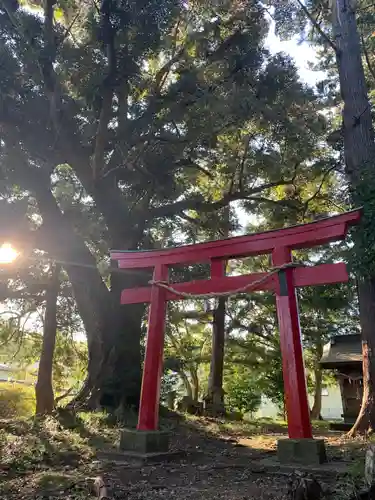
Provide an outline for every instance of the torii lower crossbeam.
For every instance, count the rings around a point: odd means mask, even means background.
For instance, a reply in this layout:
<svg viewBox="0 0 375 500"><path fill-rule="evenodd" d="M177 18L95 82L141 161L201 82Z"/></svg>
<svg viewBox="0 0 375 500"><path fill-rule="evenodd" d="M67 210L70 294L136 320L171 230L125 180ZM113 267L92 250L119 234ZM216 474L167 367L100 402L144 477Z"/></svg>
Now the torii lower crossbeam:
<svg viewBox="0 0 375 500"><path fill-rule="evenodd" d="M138 424L138 429L144 431L155 431L158 427L158 418L160 383L162 372L165 318L167 301L182 299L179 293L204 294L227 292L262 280L256 290L270 290L275 293L280 335L289 437L295 439L308 439L312 437L299 320L296 287L344 282L349 280L345 264L341 263L319 265L312 267L286 267L292 260L293 249L308 248L344 239L350 226L357 223L361 212L357 210L307 224L279 230L194 245L156 251L135 252L119 251L111 251L111 259L118 262L118 267L123 269L142 268L154 268L154 282L153 286L122 290L121 304L133 304L142 302L150 303L147 340ZM277 274L258 273L242 276L228 277L224 276L224 263L232 258L240 258L261 254L271 254L273 265L281 269ZM211 279L181 283L171 284L175 292L160 287L157 283L168 281L168 267L175 264L187 264L209 262L211 266Z"/></svg>

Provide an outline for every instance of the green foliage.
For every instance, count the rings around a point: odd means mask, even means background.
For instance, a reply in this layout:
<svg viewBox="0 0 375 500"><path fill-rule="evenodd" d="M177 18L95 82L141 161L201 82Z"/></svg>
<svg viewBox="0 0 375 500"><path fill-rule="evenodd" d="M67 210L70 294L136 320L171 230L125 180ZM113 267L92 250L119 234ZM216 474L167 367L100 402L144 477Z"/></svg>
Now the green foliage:
<svg viewBox="0 0 375 500"><path fill-rule="evenodd" d="M141 321L129 327L135 307L124 308L118 320L119 289L139 284L130 277L108 276L108 249L114 247L127 249L162 248L220 237L240 228L234 203L251 216L258 216L256 231L312 220L343 205L337 156L324 140L330 126L325 107L327 100L300 82L295 64L284 54L269 54L264 44L268 29L268 15L263 5L254 0L239 2L196 1L186 4L175 0L140 2L113 1L109 24L93 2L68 0L55 3L51 34L47 37L47 20L39 2L23 2L34 10L20 9L12 16L0 7L0 41L2 61L0 84L4 125L1 130L1 197L16 207L26 203L26 227L17 222L15 240L33 260L25 260L22 267L1 274L8 301L23 313L39 314L43 309L46 272L44 257L61 259L66 268L58 303L58 333L54 364L54 384L60 390L68 383L82 382L86 355L84 347L73 339L83 330L78 313L77 304L88 335L89 348L104 351L89 353L91 359L113 359L114 351L125 355L131 351L130 362L115 364L130 368L112 375L108 384L122 394L133 371L139 373ZM255 294L228 301L226 362L231 368L240 366L257 373L264 392L281 406L283 401L280 357L274 299L268 294ZM178 374L185 390L199 396L206 381L211 349L212 314L199 301L171 306L166 338L166 368ZM341 289L336 294L344 305L338 307L326 291L320 303L317 296L302 292L304 345L318 356L318 346L339 327L347 298ZM298 6L284 0L274 2L277 32L286 36L302 30L306 21ZM22 364L39 358L41 335L24 333L19 325L10 352ZM176 266L170 276L175 281L204 278L210 273L206 264L184 268ZM269 268L268 258L247 261L235 270L247 272Z"/></svg>
<svg viewBox="0 0 375 500"><path fill-rule="evenodd" d="M35 383L37 374L37 366L34 365L39 361L42 342L42 335L38 333L28 331L24 332L15 325L8 321L0 324L0 361L14 368L12 377L21 380L25 378ZM78 388L85 376L85 370L87 362L87 347L85 343L76 341L67 336L65 332L57 331L56 343L53 362L53 383L56 393L63 392L72 387Z"/></svg>
<svg viewBox="0 0 375 500"><path fill-rule="evenodd" d="M105 136L105 152L114 151L114 155L105 155L96 186L90 184L90 172L84 172L81 154L87 154L88 166L98 130L96 123L102 104L101 95L106 85L107 65L102 22L95 8L88 3L79 11L77 2L72 2L67 11L79 14L55 55L59 70L56 77L65 93L63 101L66 137L75 137L69 144L69 158L50 158L54 166L53 193L61 208L94 252L108 248L108 238L114 240L113 210L122 213L123 234L135 228L147 216L146 236L153 238L153 232L161 225L184 226L184 232L194 232L209 228L216 218L212 215L228 202L214 204L226 195L233 199L243 199L256 211L259 205L282 209L299 202L284 196L281 204L275 202L275 189L290 179L305 184L305 176L315 179L325 167L325 159L316 165L316 141L324 131L324 118L317 113L319 103L311 90L302 86L292 61L283 55L272 56L261 46L268 29L263 7L251 0L242 5L215 3L207 7L195 2L187 9L179 2L149 2L142 8L119 2L112 14L117 59L115 100L126 99L126 110L121 106L113 107L111 114L118 126ZM2 22L3 38L16 37L14 52L5 54L8 65L12 70L16 92L21 92L25 103L19 113L45 135L46 144L54 140L51 128L49 113L43 114L39 102L45 102L43 85L23 87L25 82L40 81L40 73L37 69L37 57L43 46L41 23L38 17L27 11L16 13L28 33L15 34L6 15ZM65 18L56 13L56 34L65 33ZM18 102L13 96L15 89L7 88L9 110ZM94 199L99 194L111 203L87 203L87 194ZM180 214L199 220L199 225L181 223ZM141 206L138 202L151 187L153 196ZM30 162L35 153L31 141L25 151ZM33 35L35 53L27 49L29 32ZM9 170L9 185L13 186L20 179ZM295 176L296 163L303 165L300 182ZM19 61L23 62L24 73L18 71ZM257 185L255 192L243 187ZM30 180L23 177L24 190ZM141 244L141 236L132 245ZM266 187L260 190L258 180Z"/></svg>
<svg viewBox="0 0 375 500"><path fill-rule="evenodd" d="M5 419L25 417L31 417L35 412L35 393L34 386L24 385L19 383L5 382L0 382L0 418Z"/></svg>
<svg viewBox="0 0 375 500"><path fill-rule="evenodd" d="M161 383L160 396L160 401L165 404L168 400L168 394L171 392L175 391L177 386L178 386L178 375L172 371L170 370L165 370L164 374L163 375ZM167 362L168 364L168 359Z"/></svg>
<svg viewBox="0 0 375 500"><path fill-rule="evenodd" d="M276 351L272 357L268 360L266 366L263 367L263 379L262 383L264 395L274 403L282 412L284 409L284 404L285 398L283 378L282 369L282 364L281 355L280 351Z"/></svg>
<svg viewBox="0 0 375 500"><path fill-rule="evenodd" d="M18 9L14 14L0 7L1 87L4 126L1 133L1 175L4 180L0 195L10 202L27 202L26 228L16 227L14 239L37 262L42 256L62 260L69 276L59 297L59 317L75 323L59 331L79 331L73 291L88 335L90 348L108 352L90 353L91 359L110 359L109 352L115 351L126 357L128 350L119 351L124 343L132 347L131 362L118 363L129 368L129 373L123 370L117 385L128 386L124 378L139 374L140 313L136 326L128 327L134 308L124 311L122 324L109 317L108 311L119 302L118 291L124 284L108 289L108 248L158 248L184 242L191 243L215 236L227 223L223 215L230 202L240 201L254 213L273 208L282 219L285 208L300 208L312 192L289 196L282 187L291 184L319 189L331 160L319 141L325 131L325 118L319 113L320 103L312 91L299 82L295 64L283 54L272 55L263 47L269 23L263 5L253 0L242 2L190 2L187 10L185 3L174 0L140 2L111 2L112 10L108 17L91 2L56 2L53 7L53 20L48 20L39 2L25 2L31 9ZM19 307L43 308L45 267L32 260L20 270L13 269L4 279ZM190 376L196 378L199 346L195 346L189 368ZM231 229L239 226L232 206L229 219ZM34 285L40 286L37 293L29 293Z"/></svg>
<svg viewBox="0 0 375 500"><path fill-rule="evenodd" d="M253 413L259 408L261 401L261 394L259 384L259 380L257 380L252 372L248 370L234 372L228 379L225 385L226 402L230 409L237 410L244 414L247 413Z"/></svg>
<svg viewBox="0 0 375 500"><path fill-rule="evenodd" d="M179 376L183 393L187 394L195 400L202 395L202 387L205 381L202 377L203 366L207 364L210 359L211 337L211 326L210 322L212 314L206 312L202 306L201 301L195 301L196 310L192 310L191 305L187 302L183 305L179 307L171 306L169 312L169 321L166 328L165 357L164 367L166 371L165 376L170 372L177 374ZM174 387L178 390L178 385Z"/></svg>
<svg viewBox="0 0 375 500"><path fill-rule="evenodd" d="M275 8L276 30L289 40L293 35L308 36L317 49L318 63L316 69L324 70L326 74L324 81L320 82L317 89L327 106L334 105L331 122L334 138L330 145L339 153L342 169L340 178L344 188L336 189L336 195L342 201L337 205L363 207L363 215L360 225L353 232L354 247L349 257L351 268L357 275L366 278L374 275L375 247L373 224L375 214L374 205L375 188L373 170L374 159L373 138L364 144L359 136L355 140L345 139L344 127L350 127L350 123L344 124L343 108L347 109L364 108L358 113L361 124L368 129L370 121L374 119L374 114L365 116L374 103L375 74L374 69L374 46L375 12L374 5L366 0L356 1L353 11L356 25L351 23L353 31L346 33L345 44L350 43L352 48L356 45L363 62L363 67L368 93L356 92L355 88L363 88L362 75L358 74L356 80L348 81L347 68L336 58L333 50L327 50L329 38L336 44L333 34L332 25L335 17L330 4L314 0L303 2L292 2L285 0L272 1ZM365 105L358 103L359 93L365 100ZM319 19L319 30L314 25L314 19ZM350 122L353 111L350 111L346 121ZM351 88L352 96L348 94L347 88Z"/></svg>

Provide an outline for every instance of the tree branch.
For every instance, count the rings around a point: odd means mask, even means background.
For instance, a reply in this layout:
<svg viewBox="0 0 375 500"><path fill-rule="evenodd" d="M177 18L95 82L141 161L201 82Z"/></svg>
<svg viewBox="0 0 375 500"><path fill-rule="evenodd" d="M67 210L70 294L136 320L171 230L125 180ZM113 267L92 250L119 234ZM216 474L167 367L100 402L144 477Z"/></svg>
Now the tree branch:
<svg viewBox="0 0 375 500"><path fill-rule="evenodd" d="M363 33L361 36L362 46L365 57L366 62L369 70L374 80L375 80L375 71L373 67L372 66L367 49L366 48L365 41L363 35Z"/></svg>
<svg viewBox="0 0 375 500"><path fill-rule="evenodd" d="M326 180L330 173L336 169L337 169L337 165L336 164L332 166L325 172L324 173L318 188L314 194L304 203L305 207L305 211L307 208L309 203L315 199L320 194Z"/></svg>
<svg viewBox="0 0 375 500"><path fill-rule="evenodd" d="M44 83L45 90L50 103L50 111L51 117L56 133L59 133L60 129L60 97L57 86L57 77L53 65L56 58L57 47L53 24L54 16L54 7L56 3L56 0L45 0L44 5L44 47L38 59L40 70Z"/></svg>
<svg viewBox="0 0 375 500"><path fill-rule="evenodd" d="M213 179L214 175L208 170L201 166L191 159L187 158L188 159L182 159L177 161L176 163L178 167L184 168L193 168L198 170L211 179Z"/></svg>
<svg viewBox="0 0 375 500"><path fill-rule="evenodd" d="M92 163L93 176L94 180L98 178L100 174L104 169L104 162L105 150L108 140L108 127L112 114L112 103L117 72L117 59L115 45L115 29L111 21L112 0L103 0L100 11L101 15L101 26L102 38L106 53L107 61L107 74L103 81L102 88L102 101L98 125L96 133L95 146Z"/></svg>
<svg viewBox="0 0 375 500"><path fill-rule="evenodd" d="M215 202L207 202L202 199L193 199L183 200L170 205L158 207L151 210L149 220L157 218L166 217L189 210L195 210L205 212L210 212L218 210L226 206L231 202L241 200L246 200L260 202L271 202L275 204L288 201L286 200L272 200L265 198L252 196L254 195L268 189L282 185L286 185L292 183L289 181L279 180L279 181L267 183L256 187L248 192L244 192L228 193L222 197L222 199ZM186 213L182 215L186 218Z"/></svg>
<svg viewBox="0 0 375 500"><path fill-rule="evenodd" d="M173 65L179 61L185 51L185 45L179 49L163 67L159 69L159 70L156 74L155 80L153 86L153 92L159 93Z"/></svg>
<svg viewBox="0 0 375 500"><path fill-rule="evenodd" d="M59 402L64 399L71 395L75 389L75 386L72 386L62 394L59 396L55 398L54 403L55 408Z"/></svg>
<svg viewBox="0 0 375 500"><path fill-rule="evenodd" d="M287 207L292 209L296 209L297 208L295 204L292 200L281 199L279 200L272 200L274 199L259 196L253 197L249 196L249 197L244 198L244 201L251 201L258 204L263 203Z"/></svg>
<svg viewBox="0 0 375 500"><path fill-rule="evenodd" d="M68 36L70 35L75 43L76 43L73 37L72 32L73 27L77 20L81 12L80 8L79 8L76 13L71 22L65 31L65 32L62 38L59 42L59 45L62 45Z"/></svg>
<svg viewBox="0 0 375 500"><path fill-rule="evenodd" d="M50 102L50 115L56 131L59 129L57 122L57 108L56 83L55 72L53 68L53 64L56 54L56 43L54 35L53 20L54 6L57 0L45 0L44 5L44 48L40 54L33 47L33 41L22 25L15 16L12 1L10 0L1 0L1 4L6 12L9 19L15 29L22 38L24 38L34 52L42 79L44 83L46 94Z"/></svg>
<svg viewBox="0 0 375 500"><path fill-rule="evenodd" d="M250 140L251 134L247 134L245 138L245 141L244 148L240 162L239 177L238 181L239 183L239 188L242 192L243 188L243 176L245 165L246 158L249 150L250 144Z"/></svg>
<svg viewBox="0 0 375 500"><path fill-rule="evenodd" d="M196 226L199 226L200 228L200 221L199 219L195 219L189 216L183 212L179 214L179 217L184 220L185 220L190 223Z"/></svg>
<svg viewBox="0 0 375 500"><path fill-rule="evenodd" d="M180 109L185 109L187 105L190 107L195 105L207 97L208 94L214 95L215 91L229 82L243 69L247 56L243 56L237 63L234 68L229 69L227 73L221 80L210 82L206 88L202 88L199 93L191 94L186 98L176 101L175 96L166 95L164 101L157 95L155 99L151 99L148 106L142 114L137 119L132 122L132 128L133 134L139 137L144 129L156 116L159 111L164 107L167 112L163 116L163 118L160 123L170 120L170 116ZM223 22L220 20L216 20L209 24L207 28L201 32L193 33L190 38L192 40L197 36L202 37L206 31L209 31L209 27L213 27L220 25L226 26L230 24L229 21ZM210 63L207 60L207 65L203 67L206 70ZM232 35L228 35L228 40L232 38Z"/></svg>
<svg viewBox="0 0 375 500"><path fill-rule="evenodd" d="M338 50L336 46L326 33L323 30L320 25L304 4L302 0L296 0L296 1L305 14L306 16L316 29L322 37L334 51L337 55L338 51Z"/></svg>

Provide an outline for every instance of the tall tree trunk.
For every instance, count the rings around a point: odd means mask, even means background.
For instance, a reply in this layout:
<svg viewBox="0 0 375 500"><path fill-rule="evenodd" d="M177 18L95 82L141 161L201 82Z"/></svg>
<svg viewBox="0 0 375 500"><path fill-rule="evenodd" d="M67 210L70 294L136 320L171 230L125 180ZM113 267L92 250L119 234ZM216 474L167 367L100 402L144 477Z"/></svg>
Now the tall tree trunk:
<svg viewBox="0 0 375 500"><path fill-rule="evenodd" d="M193 367L193 368L190 369L191 380L192 384L192 398L194 403L198 402L199 396L199 388L200 390L199 384L199 378L197 373L197 369Z"/></svg>
<svg viewBox="0 0 375 500"><path fill-rule="evenodd" d="M192 387L186 373L182 370L178 372L178 373L184 385L186 392L186 396L192 400L193 400L193 392Z"/></svg>
<svg viewBox="0 0 375 500"><path fill-rule="evenodd" d="M362 406L359 416L350 433L352 435L359 431L364 431L372 429L375 423L374 398L373 387L375 371L375 292L374 279L371 275L374 271L373 261L375 257L372 253L368 266L365 260L369 253L369 249L374 248L373 242L374 224L374 201L375 189L374 170L375 152L374 131L372 123L371 111L362 63L361 45L356 21L355 0L334 0L332 10L332 21L334 40L337 49L336 54L342 97L344 102L343 123L344 153L347 173L350 183L352 198L355 205L364 207L363 218L360 229L355 236L355 250L361 266L359 270L359 295L363 353L363 362L364 386Z"/></svg>
<svg viewBox="0 0 375 500"><path fill-rule="evenodd" d="M317 366L314 370L315 387L314 388L314 399L310 414L311 419L316 420L320 418L322 406L322 369Z"/></svg>
<svg viewBox="0 0 375 500"><path fill-rule="evenodd" d="M211 405L214 413L220 413L224 411L224 400L223 379L224 365L225 343L225 327L226 305L226 299L222 297L217 300L217 306L214 311L212 329L212 345L210 367L208 382L208 390L205 398L206 404ZM229 237L230 215L229 206L224 209L223 217L224 221L224 229L221 236ZM223 262L223 272L225 275L225 267L226 263Z"/></svg>
<svg viewBox="0 0 375 500"><path fill-rule="evenodd" d="M358 285L360 309L360 316L362 333L363 379L363 391L361 408L356 421L348 434L349 436L353 436L357 433L372 433L375 427L375 358L375 334L374 330L375 318L375 278L367 278L359 281Z"/></svg>
<svg viewBox="0 0 375 500"><path fill-rule="evenodd" d="M216 408L224 408L224 402L223 379L225 339L225 327L226 299L224 298L218 298L218 304L214 311L213 318L212 345L209 379L208 380L208 393L206 398L206 402L211 404Z"/></svg>
<svg viewBox="0 0 375 500"><path fill-rule="evenodd" d="M316 358L314 370L314 399L312 408L310 414L311 419L317 420L321 417L322 401L322 386L323 376L322 369L319 362L322 356L323 352L323 345L319 342L317 346Z"/></svg>
<svg viewBox="0 0 375 500"><path fill-rule="evenodd" d="M60 266L56 265L52 267L52 275L46 289L46 299L43 334L43 338L41 354L39 364L37 381L35 389L36 399L36 414L40 415L47 414L51 414L54 408L54 396L52 379L53 361L57 330L57 302L60 284L59 279Z"/></svg>

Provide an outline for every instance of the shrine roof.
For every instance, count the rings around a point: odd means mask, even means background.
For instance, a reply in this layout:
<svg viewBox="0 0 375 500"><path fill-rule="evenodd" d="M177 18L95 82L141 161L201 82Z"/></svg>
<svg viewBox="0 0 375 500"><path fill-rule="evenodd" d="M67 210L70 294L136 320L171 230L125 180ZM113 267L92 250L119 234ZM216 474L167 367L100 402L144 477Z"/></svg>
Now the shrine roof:
<svg viewBox="0 0 375 500"><path fill-rule="evenodd" d="M320 363L323 368L331 369L347 364L362 364L362 351L361 336L357 333L352 335L342 335L333 337L323 348L323 354Z"/></svg>

